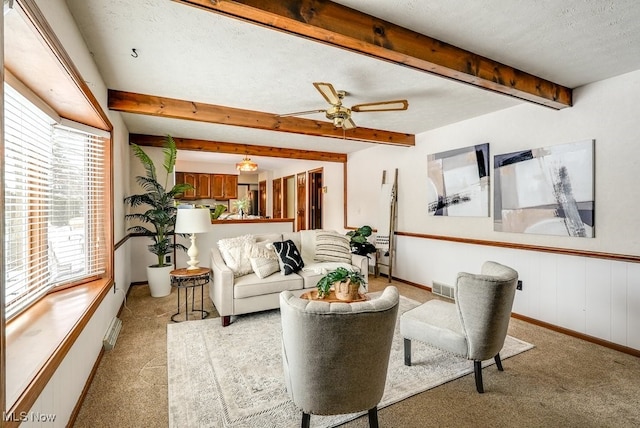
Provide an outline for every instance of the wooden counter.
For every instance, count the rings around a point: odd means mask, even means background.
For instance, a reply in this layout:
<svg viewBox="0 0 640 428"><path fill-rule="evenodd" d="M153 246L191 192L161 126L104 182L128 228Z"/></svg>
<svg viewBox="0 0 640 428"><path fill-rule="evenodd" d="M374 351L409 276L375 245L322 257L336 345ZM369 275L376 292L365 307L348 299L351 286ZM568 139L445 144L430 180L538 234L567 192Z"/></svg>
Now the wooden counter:
<svg viewBox="0 0 640 428"><path fill-rule="evenodd" d="M282 218L276 219L270 218L268 219L240 219L218 220L212 220L212 225L225 224L237 224L258 223L284 223L288 222L293 223L294 219L292 218Z"/></svg>

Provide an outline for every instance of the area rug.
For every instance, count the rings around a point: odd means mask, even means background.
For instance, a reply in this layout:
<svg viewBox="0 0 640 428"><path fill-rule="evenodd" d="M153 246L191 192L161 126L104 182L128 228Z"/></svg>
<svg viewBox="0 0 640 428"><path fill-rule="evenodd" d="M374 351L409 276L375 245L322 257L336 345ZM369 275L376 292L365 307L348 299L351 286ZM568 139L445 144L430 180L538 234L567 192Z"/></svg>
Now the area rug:
<svg viewBox="0 0 640 428"><path fill-rule="evenodd" d="M231 325L223 328L219 318L168 324L167 339L169 426L173 428L184 427L246 428L255 427L300 427L301 413L289 398L284 384L281 354L281 327L279 309L236 317ZM473 363L414 341L412 345L412 367L403 364L403 340L399 333L399 315L420 303L401 296L398 319L391 352L385 393L378 407L381 408L473 372ZM333 427L359 417L362 413L336 416L311 416L311 427ZM508 336L501 354L502 360L532 348L533 345ZM471 381L468 387L475 391L475 384ZM486 365L494 364L492 359Z"/></svg>

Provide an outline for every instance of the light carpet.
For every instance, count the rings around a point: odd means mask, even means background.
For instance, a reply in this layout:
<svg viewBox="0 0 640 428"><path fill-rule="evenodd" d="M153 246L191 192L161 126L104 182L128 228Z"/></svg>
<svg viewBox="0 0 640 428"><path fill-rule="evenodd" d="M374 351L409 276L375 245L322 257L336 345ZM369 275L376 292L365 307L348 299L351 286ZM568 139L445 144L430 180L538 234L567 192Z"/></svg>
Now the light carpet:
<svg viewBox="0 0 640 428"><path fill-rule="evenodd" d="M231 325L223 328L219 318L171 324L167 325L167 346L169 426L173 428L184 427L248 428L253 427L300 427L301 413L289 398L285 387L281 356L281 326L279 309L236 317ZM473 372L473 363L415 341L412 344L412 367L403 364L403 340L399 333L400 314L418 305L416 301L401 296L398 316L384 395L378 407L381 408ZM311 427L333 427L356 418L364 413L345 415L311 417ZM531 344L508 336L501 353L502 360L532 348ZM471 381L468 387L475 391L475 384ZM492 359L484 365L494 364Z"/></svg>

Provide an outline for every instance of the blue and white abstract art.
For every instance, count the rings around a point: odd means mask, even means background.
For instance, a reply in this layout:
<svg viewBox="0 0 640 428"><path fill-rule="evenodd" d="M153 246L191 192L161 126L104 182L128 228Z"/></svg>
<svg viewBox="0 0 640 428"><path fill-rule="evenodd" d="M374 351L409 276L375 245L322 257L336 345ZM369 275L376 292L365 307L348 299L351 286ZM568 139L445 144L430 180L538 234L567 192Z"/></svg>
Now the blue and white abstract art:
<svg viewBox="0 0 640 428"><path fill-rule="evenodd" d="M428 214L436 216L489 216L489 143L428 155L427 159L428 187Z"/></svg>
<svg viewBox="0 0 640 428"><path fill-rule="evenodd" d="M577 142L494 156L494 231L554 235L574 237L594 237L594 140Z"/></svg>

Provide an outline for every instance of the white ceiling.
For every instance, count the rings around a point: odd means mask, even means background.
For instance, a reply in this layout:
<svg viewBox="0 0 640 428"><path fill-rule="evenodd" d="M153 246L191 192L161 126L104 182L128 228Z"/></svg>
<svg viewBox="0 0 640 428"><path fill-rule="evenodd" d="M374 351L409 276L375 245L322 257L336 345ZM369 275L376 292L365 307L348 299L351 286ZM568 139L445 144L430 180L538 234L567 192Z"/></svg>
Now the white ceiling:
<svg viewBox="0 0 640 428"><path fill-rule="evenodd" d="M403 98L409 100L409 110L401 112L354 113L353 118L359 126L416 134L469 118L518 105L522 101L375 59L166 0L66 0L109 88L279 114L325 108L327 104L311 84L316 81L330 82L349 93L344 105ZM636 0L485 0L481 2L464 0L338 0L339 3L571 88L640 69L640 3ZM130 133L174 136L236 143L348 153L372 146L366 143L130 114L122 114ZM210 155L211 162L224 162L230 155ZM266 158L252 157L263 167L273 164ZM323 113L306 117L325 121ZM198 152L195 157L200 161L206 159ZM136 50L138 57L132 57L132 49Z"/></svg>

